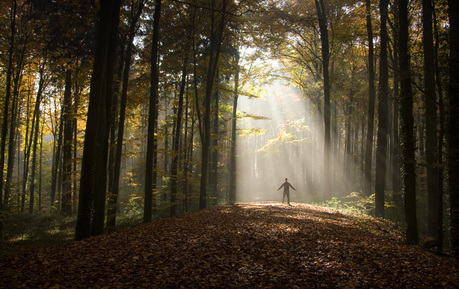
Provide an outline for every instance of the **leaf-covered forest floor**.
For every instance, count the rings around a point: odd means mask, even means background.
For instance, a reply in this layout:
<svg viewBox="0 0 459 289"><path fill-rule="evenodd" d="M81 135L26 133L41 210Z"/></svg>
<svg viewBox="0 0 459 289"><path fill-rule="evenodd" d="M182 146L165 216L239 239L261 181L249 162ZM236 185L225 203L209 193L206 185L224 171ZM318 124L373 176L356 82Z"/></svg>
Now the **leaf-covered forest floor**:
<svg viewBox="0 0 459 289"><path fill-rule="evenodd" d="M243 203L232 206L217 207L154 221L150 223L64 245L36 249L0 259L0 288L244 288L459 288L459 263L448 258L435 255L415 246L404 246L402 236L396 227L385 221L364 216L347 215L332 209L296 203L289 206L278 203Z"/></svg>

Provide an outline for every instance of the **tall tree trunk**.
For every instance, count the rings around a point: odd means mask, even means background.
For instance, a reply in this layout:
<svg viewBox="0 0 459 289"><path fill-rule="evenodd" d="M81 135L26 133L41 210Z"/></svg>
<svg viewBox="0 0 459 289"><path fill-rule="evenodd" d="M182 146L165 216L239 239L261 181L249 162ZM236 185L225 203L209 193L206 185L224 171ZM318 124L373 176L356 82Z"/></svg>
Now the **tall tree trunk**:
<svg viewBox="0 0 459 289"><path fill-rule="evenodd" d="M107 222L107 226L110 230L114 230L116 225L116 219L119 190L119 184L121 165L123 143L125 122L128 86L130 73L130 68L132 60L132 52L134 44L133 43L136 31L137 22L143 10L144 2L140 2L137 11L131 20L129 31L126 53L122 52L120 64L121 68L124 65L123 79L121 95L121 99L119 107L118 134L116 142L116 147L114 156L113 175L109 190L110 194L108 202ZM112 131L112 138L114 141L114 128ZM116 113L112 111L112 115L114 119ZM134 7L131 7L133 14L134 12ZM124 45L122 49L124 49Z"/></svg>
<svg viewBox="0 0 459 289"><path fill-rule="evenodd" d="M156 148L154 135L158 117L158 84L159 80L158 71L158 62L159 28L159 24L161 12L161 1L157 1L155 5L154 21L153 26L153 35L152 44L151 61L150 65L151 69L151 83L149 109L148 131L146 162L145 193L145 198L143 222L146 223L151 221L152 217L152 213L154 186L156 186L156 177L154 173L156 169Z"/></svg>
<svg viewBox="0 0 459 289"><path fill-rule="evenodd" d="M72 108L71 99L72 94L71 89L72 85L71 70L67 68L66 75L63 108L64 112L62 120L60 120L64 122L64 133L63 156L63 178L62 199L61 210L65 215L70 216L72 213L72 154L73 137L72 124L73 121L71 113Z"/></svg>
<svg viewBox="0 0 459 289"><path fill-rule="evenodd" d="M20 79L22 75L18 67L15 80L15 84L13 101L12 106L12 113L10 119L10 126L8 146L8 153L7 170L6 183L4 187L4 202L3 204L4 208L8 205L9 199L11 195L11 187L13 175L14 163L15 156L16 150L15 145L15 141L17 126L17 121L19 113L19 104L18 106L19 98L19 85Z"/></svg>
<svg viewBox="0 0 459 289"><path fill-rule="evenodd" d="M425 143L427 170L428 215L428 232L430 236L437 237L438 215L438 187L437 150L437 107L435 89L435 59L433 42L432 21L432 5L431 0L423 0L423 36L424 58L424 81L425 103L425 125L426 139Z"/></svg>
<svg viewBox="0 0 459 289"><path fill-rule="evenodd" d="M394 37L393 35L394 43L393 52L394 56L393 65L393 94L394 98L393 129L393 141L394 139L393 147L392 174L392 182L393 200L397 205L402 206L403 201L402 199L402 195L400 191L401 186L400 184L401 180L400 163L400 152L399 123L399 108L400 110L399 101L399 81L400 77L399 64L399 29L398 10L394 14L394 31L393 29ZM398 4L398 0L395 0L393 8L398 9Z"/></svg>
<svg viewBox="0 0 459 289"><path fill-rule="evenodd" d="M207 182L208 163L210 144L210 111L211 97L220 53L223 36L223 32L226 20L226 12L227 0L223 0L223 6L221 10L221 17L218 29L218 31L215 24L216 18L214 10L212 10L210 46L210 52L208 66L207 70L206 85L205 107L204 120L204 136L202 148L201 165L201 180L200 185L199 208L202 209L206 208ZM215 0L212 0L212 9L215 9Z"/></svg>
<svg viewBox="0 0 459 289"><path fill-rule="evenodd" d="M81 169L78 215L75 231L75 239L80 240L90 236L94 209L93 204L96 172L97 156L104 153L100 144L97 143L98 139L98 127L100 122L100 118L105 118L105 115L100 115L102 100L105 94L107 59L109 48L109 40L111 33L107 33L112 27L111 22L119 19L120 0L108 1L110 0L103 0L100 4L100 18L97 31L96 48L91 85L88 113Z"/></svg>
<svg viewBox="0 0 459 289"><path fill-rule="evenodd" d="M45 79L44 70L46 60L43 60L39 68L39 80L37 93L34 113L34 117L32 121L33 123L32 127L33 135L33 143L32 156L33 154L32 161L30 187L29 210L29 214L33 213L35 190L36 162L37 164L37 148L39 131L40 117L41 113L40 112L41 100L44 88Z"/></svg>
<svg viewBox="0 0 459 289"><path fill-rule="evenodd" d="M380 90L378 96L378 124L376 160L375 199L375 213L376 217L384 217L384 206L385 200L384 198L385 188L387 156L388 114L388 68L387 47L388 39L386 23L388 16L388 12L387 8L388 4L387 0L381 0L380 3L381 27L381 45L380 68L380 77L381 81L380 86Z"/></svg>
<svg viewBox="0 0 459 289"><path fill-rule="evenodd" d="M16 11L17 5L16 0L12 0L11 15L10 14L11 26L11 34L9 51L7 72L6 79L6 89L5 103L3 107L3 119L1 135L0 152L0 238L1 236L3 227L3 223L1 219L3 211L3 203L4 177L3 177L5 157L6 142L6 138L8 130L8 121L9 108L11 93L11 77L13 65L13 61L14 41L16 29L15 30Z"/></svg>
<svg viewBox="0 0 459 289"><path fill-rule="evenodd" d="M236 199L235 188L235 179L236 161L235 157L236 145L236 136L237 114L237 103L239 95L238 89L239 83L239 51L236 51L235 60L236 69L234 91L233 102L232 121L231 138L229 164L229 173L228 196L228 200L229 204L234 204Z"/></svg>
<svg viewBox="0 0 459 289"><path fill-rule="evenodd" d="M455 258L459 260L459 171L459 85L459 2L455 0L449 0L450 40L450 77L449 86L447 119L446 132L448 154L447 156L448 178L447 182L450 195L450 240L452 253Z"/></svg>
<svg viewBox="0 0 459 289"><path fill-rule="evenodd" d="M64 118L64 109L62 109L60 117L59 128L59 129L57 137L57 144L55 148L55 152L53 155L53 160L51 176L51 186L50 203L51 207L55 205L55 200L57 184L58 175L59 167L59 162L61 158L61 151L63 138Z"/></svg>
<svg viewBox="0 0 459 289"><path fill-rule="evenodd" d="M325 134L324 139L324 167L323 190L324 188L323 197L324 201L331 199L330 178L330 105L330 91L329 68L329 54L328 31L326 13L324 4L324 0L315 0L316 7L319 21L321 43L322 45L323 78L324 84L324 130Z"/></svg>
<svg viewBox="0 0 459 289"><path fill-rule="evenodd" d="M437 159L438 165L438 202L438 207L437 214L438 212L437 235L437 251L442 254L443 250L443 245L444 241L443 234L443 213L444 175L443 152L445 129L445 117L442 82L441 80L438 57L439 45L440 41L437 28L437 21L434 2L432 3L433 7L432 8L434 24L435 44L434 54L435 58L435 70L436 84L438 92L439 99L438 100L439 104L439 108L440 128L438 135Z"/></svg>
<svg viewBox="0 0 459 289"><path fill-rule="evenodd" d="M416 204L416 173L415 169L416 165L415 152L414 125L413 108L413 98L411 84L410 57L409 50L409 32L408 9L408 0L399 0L400 41L399 39L400 62L401 92L400 98L401 116L401 148L403 176L405 217L406 229L406 242L409 244L418 244L418 239Z"/></svg>
<svg viewBox="0 0 459 289"><path fill-rule="evenodd" d="M189 57L185 56L183 66L181 83L180 88L178 108L177 109L175 133L173 141L173 160L171 166L171 198L170 200L171 204L170 215L172 216L176 215L177 199L176 201L177 194L178 172L178 161L180 152L180 148L179 146L180 142L181 128L181 123L183 111L183 103L186 83L187 73L188 58Z"/></svg>
<svg viewBox="0 0 459 289"><path fill-rule="evenodd" d="M104 230L107 192L108 166L109 139L110 127L115 124L112 118L112 107L114 95L115 81L115 66L117 59L117 45L120 8L119 4L112 9L111 13L108 43L107 51L106 68L104 79L104 87L100 106L97 137L100 150L98 155L96 155L96 179L94 193L94 214L92 228L92 235L98 235L103 234Z"/></svg>
<svg viewBox="0 0 459 289"><path fill-rule="evenodd" d="M42 170L43 150L43 131L44 123L43 121L41 127L40 132L41 130L40 137L40 149L39 166L39 170L38 193L38 212L41 213L42 209L42 183L43 179Z"/></svg>
<svg viewBox="0 0 459 289"><path fill-rule="evenodd" d="M215 92L215 102L214 115L213 132L214 136L212 139L212 167L211 171L210 182L212 185L213 195L215 198L216 202L218 202L218 157L219 153L218 146L218 138L219 130L218 132L219 122L218 118L219 110L219 93L218 88ZM217 82L218 80L218 71L217 73Z"/></svg>
<svg viewBox="0 0 459 289"><path fill-rule="evenodd" d="M374 81L375 83L374 60L373 37L371 19L371 5L370 0L366 0L366 11L367 29L369 45L369 55L368 59L369 65L369 90L368 113L368 119L366 141L365 155L365 159L364 166L365 164L364 175L364 194L368 196L371 195L372 167L372 156L374 125L375 92Z"/></svg>

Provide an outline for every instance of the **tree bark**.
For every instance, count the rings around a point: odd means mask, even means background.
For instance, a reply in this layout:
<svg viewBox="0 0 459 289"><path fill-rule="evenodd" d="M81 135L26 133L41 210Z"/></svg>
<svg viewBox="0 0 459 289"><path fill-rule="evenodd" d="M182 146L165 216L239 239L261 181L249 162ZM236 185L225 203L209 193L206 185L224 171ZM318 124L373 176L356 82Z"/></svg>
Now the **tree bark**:
<svg viewBox="0 0 459 289"><path fill-rule="evenodd" d="M132 52L134 44L133 43L136 31L136 26L139 18L143 10L144 2L140 2L136 13L133 17L130 24L126 53L122 52L123 56L121 59L125 58L125 61L120 61L121 67L124 63L123 81L119 109L118 132L116 143L112 181L110 187L110 194L108 202L107 222L107 226L110 230L114 230L116 225L116 218L119 189L119 184L121 165L122 153L124 134L125 120L127 100L127 95L130 72L130 68L132 60ZM112 111L112 115L114 118L116 113ZM114 132L112 134L112 138L115 139Z"/></svg>
<svg viewBox="0 0 459 289"><path fill-rule="evenodd" d="M437 21L434 2L432 4L432 12L434 24L435 46L434 50L435 60L435 70L436 84L438 92L439 114L440 122L439 126L437 154L438 170L437 169L438 175L438 202L437 200L438 207L437 214L438 212L437 235L437 252L442 253L443 251L444 236L443 235L443 205L444 183L444 168L443 153L445 130L445 113L443 95L443 91L439 65L438 55L440 39L438 33L437 25Z"/></svg>
<svg viewBox="0 0 459 289"><path fill-rule="evenodd" d="M96 166L97 162L96 160L97 156L104 153L101 146L98 142L98 126L100 125L101 119L107 117L104 115L100 115L102 99L105 95L105 91L107 62L109 39L111 24L113 18L119 14L120 6L120 0L111 1L107 0L100 1L100 18L97 31L96 48L89 100L88 116L87 120L84 147L83 152L80 185L78 214L75 232L75 239L80 240L90 236L94 210L93 203L95 184ZM119 20L119 16L115 17Z"/></svg>
<svg viewBox="0 0 459 289"><path fill-rule="evenodd" d="M176 215L177 199L178 168L178 163L180 151L180 140L181 132L183 108L183 103L186 83L187 73L188 58L189 57L185 56L182 73L182 77L180 87L179 97L179 101L177 109L175 133L173 141L173 160L171 166L171 198L170 200L171 204L170 215L172 216Z"/></svg>
<svg viewBox="0 0 459 289"><path fill-rule="evenodd" d="M218 63L223 35L226 19L226 12L227 0L223 0L223 6L221 10L221 17L218 29L217 31L215 25L216 17L212 9L211 30L209 58L206 80L206 88L204 122L204 138L202 142L201 171L200 193L199 200L199 208L202 209L206 208L207 190L207 180L208 164L210 144L210 108L212 91ZM212 8L215 8L215 0L212 0Z"/></svg>
<svg viewBox="0 0 459 289"><path fill-rule="evenodd" d="M369 45L368 51L369 73L369 88L368 111L368 119L366 139L365 154L365 159L364 166L365 164L364 177L364 194L368 196L372 195L371 194L372 168L372 156L374 125L375 92L374 81L375 77L374 66L374 53L373 36L371 20L371 5L370 0L366 0L366 9L367 29Z"/></svg>
<svg viewBox="0 0 459 289"><path fill-rule="evenodd" d="M380 86L380 90L378 96L378 125L376 158L375 187L375 213L376 217L384 217L385 192L386 172L387 157L388 127L388 68L387 47L388 39L386 23L387 23L388 12L387 8L388 4L387 0L381 0L380 3L381 27L381 44L380 67L380 77L381 81Z"/></svg>
<svg viewBox="0 0 459 289"><path fill-rule="evenodd" d="M435 91L435 59L433 42L432 21L432 5L431 0L423 0L423 36L424 58L424 81L425 103L425 127L426 139L425 143L427 170L427 183L428 205L428 232L431 237L437 238L438 214L438 187L437 150L437 103Z"/></svg>
<svg viewBox="0 0 459 289"><path fill-rule="evenodd" d="M12 3L10 19L11 21L11 34L9 51L7 72L6 79L6 88L5 103L3 107L3 119L1 135L0 152L0 217L3 212L3 205L4 177L3 177L5 157L6 143L6 138L8 130L8 119L9 109L11 94L11 77L13 65L14 42L16 29L15 30L16 16L16 12L17 4L15 0L13 0ZM0 218L0 237L2 232L3 224Z"/></svg>
<svg viewBox="0 0 459 289"><path fill-rule="evenodd" d="M149 109L148 131L146 162L145 193L145 197L143 223L151 222L152 217L153 195L156 184L156 178L154 172L156 169L156 155L155 138L154 134L157 123L158 111L158 84L159 80L158 71L158 62L159 28L159 24L161 12L161 1L157 1L155 5L154 21L153 26L153 35L152 44L151 61L150 65L151 69L151 83Z"/></svg>
<svg viewBox="0 0 459 289"><path fill-rule="evenodd" d="M403 176L404 198L406 233L406 242L409 244L418 244L418 239L416 204L416 173L415 169L416 165L415 152L414 125L413 108L413 98L411 84L410 57L409 50L409 32L408 9L408 0L400 0L399 5L400 37L399 41L401 90L400 98L401 118L401 144L402 164Z"/></svg>
<svg viewBox="0 0 459 289"><path fill-rule="evenodd" d="M330 178L330 119L331 115L330 110L330 91L329 68L329 54L328 31L326 13L323 0L315 0L316 7L319 21L321 43L322 45L323 80L324 84L324 130L325 134L324 139L324 159L323 198L324 201L331 199Z"/></svg>
<svg viewBox="0 0 459 289"><path fill-rule="evenodd" d="M228 196L228 200L229 204L234 204L236 199L235 188L236 160L235 156L236 148L236 142L237 108L237 104L239 95L238 91L239 81L239 51L236 51L235 60L236 69L233 102L232 121L231 138L229 164L229 173Z"/></svg>
<svg viewBox="0 0 459 289"><path fill-rule="evenodd" d="M71 72L68 68L66 74L63 109L64 110L63 117L60 121L64 123L64 134L63 157L63 178L62 199L61 210L65 215L70 216L72 213L72 153L73 136L72 125L73 120L71 114L71 89L72 83Z"/></svg>
<svg viewBox="0 0 459 289"><path fill-rule="evenodd" d="M459 77L459 2L455 0L449 0L450 40L450 75L448 101L446 133L447 145L447 158L448 176L447 183L450 196L450 244L453 256L459 260L459 170L459 83L458 81Z"/></svg>

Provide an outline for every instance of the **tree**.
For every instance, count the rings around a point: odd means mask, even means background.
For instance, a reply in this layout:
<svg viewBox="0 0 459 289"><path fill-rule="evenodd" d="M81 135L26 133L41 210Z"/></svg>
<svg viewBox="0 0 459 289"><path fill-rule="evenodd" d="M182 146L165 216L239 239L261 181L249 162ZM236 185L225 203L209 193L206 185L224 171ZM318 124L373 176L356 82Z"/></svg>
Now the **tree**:
<svg viewBox="0 0 459 289"><path fill-rule="evenodd" d="M372 157L374 122L375 91L374 84L375 79L374 64L374 57L373 38L373 34L371 22L371 5L370 0L366 0L366 16L367 22L368 44L368 52L369 88L368 109L367 130L365 150L365 159L364 166L365 164L364 177L364 192L367 196L371 195L372 165Z"/></svg>
<svg viewBox="0 0 459 289"><path fill-rule="evenodd" d="M222 0L222 7L219 11L220 13L215 13L215 0L212 0L211 22L210 29L210 45L208 65L206 75L205 107L204 118L203 120L204 124L204 138L202 142L201 171L200 193L199 198L199 208L202 209L206 208L207 188L207 182L208 162L210 146L211 128L210 129L211 98L213 90L213 86L217 69L218 62L221 50L221 46L223 38L223 33L227 19L227 15L226 10L228 2L227 0ZM220 22L217 21L217 15L220 14Z"/></svg>
<svg viewBox="0 0 459 289"><path fill-rule="evenodd" d="M106 84L107 64L108 60L110 32L116 26L111 23L119 20L120 0L112 1L105 0L100 2L100 17L97 30L96 49L91 84L90 96L83 153L80 184L78 214L75 232L75 240L81 240L90 236L92 227L94 206L93 205L94 195L96 186L95 181L97 167L103 169L105 168L96 162L101 161L100 156L106 153L98 142L98 133L105 128L99 128L102 124L102 119L106 117L103 107L106 103L102 100L105 96L104 88ZM105 191L99 193L105 195ZM98 212L103 214L105 212Z"/></svg>
<svg viewBox="0 0 459 289"><path fill-rule="evenodd" d="M146 163L145 196L144 215L143 222L146 223L151 221L152 216L153 194L154 185L156 185L156 178L153 172L156 165L156 150L154 133L155 135L155 128L157 124L158 113L157 103L158 105L158 55L159 33L159 24L161 12L161 1L157 1L155 5L155 11L154 16L152 45L151 60L150 66L151 68L151 82L149 106L148 133Z"/></svg>
<svg viewBox="0 0 459 289"><path fill-rule="evenodd" d="M319 19L320 35L322 47L323 80L324 98L324 131L325 133L324 140L324 190L323 195L324 201L331 199L330 180L330 107L330 87L329 64L329 50L327 20L324 2L323 0L315 0L318 18Z"/></svg>
<svg viewBox="0 0 459 289"><path fill-rule="evenodd" d="M375 215L378 217L384 217L384 210L385 198L384 200L386 177L387 151L388 119L388 66L387 49L388 37L386 24L388 15L388 11L387 7L388 3L386 0L381 0L380 3L381 27L381 45L380 68L380 88L378 96L378 134L376 154L376 164L375 197Z"/></svg>
<svg viewBox="0 0 459 289"><path fill-rule="evenodd" d="M422 0L423 11L422 15L423 23L423 37L424 59L424 74L425 109L426 137L425 147L426 153L427 177L428 211L428 232L430 236L437 237L438 215L438 184L437 153L437 100L435 90L435 59L433 42L432 21L432 2L429 0Z"/></svg>
<svg viewBox="0 0 459 289"><path fill-rule="evenodd" d="M449 9L450 31L450 58L449 62L450 66L447 117L446 133L447 143L447 160L448 176L447 180L448 190L450 194L450 242L453 255L456 259L459 259L459 177L459 134L458 130L459 126L459 82L457 81L459 78L459 2L454 0L448 0Z"/></svg>
<svg viewBox="0 0 459 289"><path fill-rule="evenodd" d="M415 168L416 164L415 153L414 125L413 108L413 98L411 84L410 57L409 50L409 41L408 0L399 0L400 40L399 38L401 88L400 93L401 125L401 153L403 176L404 202L405 212L406 234L406 242L409 244L418 244L418 239L416 204L416 173Z"/></svg>

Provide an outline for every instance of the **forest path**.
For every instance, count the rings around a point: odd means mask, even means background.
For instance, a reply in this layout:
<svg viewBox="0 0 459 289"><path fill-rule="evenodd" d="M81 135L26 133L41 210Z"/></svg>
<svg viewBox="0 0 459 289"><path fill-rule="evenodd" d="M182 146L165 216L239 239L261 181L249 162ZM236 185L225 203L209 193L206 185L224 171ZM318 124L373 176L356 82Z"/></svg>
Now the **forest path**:
<svg viewBox="0 0 459 289"><path fill-rule="evenodd" d="M269 202L265 203L242 203L232 206L217 207L162 219L143 225L65 245L40 249L0 260L0 288L238 288L459 288L458 270L459 266L457 262L425 252L418 247L404 245L399 233L383 221L363 216L351 216L326 208L294 203L290 206Z"/></svg>

